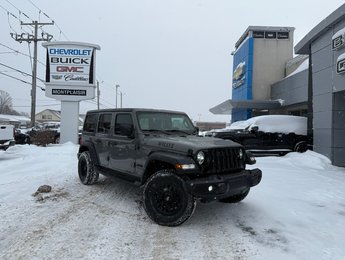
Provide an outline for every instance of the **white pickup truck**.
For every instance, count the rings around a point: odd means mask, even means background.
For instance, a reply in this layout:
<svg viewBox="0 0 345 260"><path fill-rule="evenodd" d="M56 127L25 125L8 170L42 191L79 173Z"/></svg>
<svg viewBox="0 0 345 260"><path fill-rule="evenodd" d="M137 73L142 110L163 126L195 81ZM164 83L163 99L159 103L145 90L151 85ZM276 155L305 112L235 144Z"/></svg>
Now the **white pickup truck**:
<svg viewBox="0 0 345 260"><path fill-rule="evenodd" d="M14 133L14 126L12 125L0 125L0 149L6 150L9 147L15 144Z"/></svg>

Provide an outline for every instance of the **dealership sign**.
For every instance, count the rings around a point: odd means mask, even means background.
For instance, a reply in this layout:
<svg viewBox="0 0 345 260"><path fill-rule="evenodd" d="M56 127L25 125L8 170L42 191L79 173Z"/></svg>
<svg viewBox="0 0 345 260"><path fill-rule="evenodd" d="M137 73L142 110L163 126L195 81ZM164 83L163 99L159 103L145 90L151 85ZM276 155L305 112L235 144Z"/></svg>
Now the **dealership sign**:
<svg viewBox="0 0 345 260"><path fill-rule="evenodd" d="M344 47L345 43L345 28L343 28L343 29L335 33L332 38L332 50L337 50L343 47Z"/></svg>
<svg viewBox="0 0 345 260"><path fill-rule="evenodd" d="M245 62L240 62L242 63L239 63L233 73L233 85L232 85L234 89L239 87L244 84L245 80Z"/></svg>
<svg viewBox="0 0 345 260"><path fill-rule="evenodd" d="M97 45L77 42L49 42L41 44L47 48L46 69L46 96L61 100L72 101L76 101L94 98L96 81L95 76L95 62L96 50L101 48Z"/></svg>
<svg viewBox="0 0 345 260"><path fill-rule="evenodd" d="M336 68L336 72L339 74L345 73L345 53L341 55L337 58Z"/></svg>
<svg viewBox="0 0 345 260"><path fill-rule="evenodd" d="M333 51L337 51L345 46L345 27L334 34L332 38L332 49ZM337 57L336 68L336 72L337 74L341 74L345 73L345 53L342 54Z"/></svg>

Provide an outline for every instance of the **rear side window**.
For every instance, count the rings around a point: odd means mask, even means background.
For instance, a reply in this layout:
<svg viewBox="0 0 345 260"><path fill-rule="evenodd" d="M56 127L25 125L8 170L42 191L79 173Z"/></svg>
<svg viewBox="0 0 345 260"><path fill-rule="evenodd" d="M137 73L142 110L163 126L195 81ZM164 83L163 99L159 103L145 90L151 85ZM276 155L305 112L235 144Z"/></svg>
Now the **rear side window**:
<svg viewBox="0 0 345 260"><path fill-rule="evenodd" d="M97 131L98 133L109 134L110 132L111 125L111 121L112 115L110 114L101 114L99 118L98 128Z"/></svg>
<svg viewBox="0 0 345 260"><path fill-rule="evenodd" d="M133 122L131 114L119 114L116 116L115 123L115 127L114 131L115 135L128 136L130 136L133 131Z"/></svg>
<svg viewBox="0 0 345 260"><path fill-rule="evenodd" d="M88 132L95 132L96 128L97 118L97 114L88 114L85 119L85 121L83 131Z"/></svg>

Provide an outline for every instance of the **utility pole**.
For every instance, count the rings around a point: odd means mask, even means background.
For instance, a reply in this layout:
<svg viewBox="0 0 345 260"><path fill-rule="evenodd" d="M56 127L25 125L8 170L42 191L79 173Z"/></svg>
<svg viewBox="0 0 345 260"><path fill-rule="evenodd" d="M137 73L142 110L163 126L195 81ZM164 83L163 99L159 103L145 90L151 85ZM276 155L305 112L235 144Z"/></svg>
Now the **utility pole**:
<svg viewBox="0 0 345 260"><path fill-rule="evenodd" d="M100 94L99 86L99 82L97 79L97 108L99 111L100 108L100 104L99 106L100 102L99 104Z"/></svg>
<svg viewBox="0 0 345 260"><path fill-rule="evenodd" d="M117 100L118 94L118 88L121 86L119 85L114 86L116 87L116 108L118 108L118 100L117 102L118 98Z"/></svg>
<svg viewBox="0 0 345 260"><path fill-rule="evenodd" d="M24 42L28 42L29 43L34 42L34 55L33 59L32 78L31 102L31 126L32 128L35 124L36 104L36 98L37 64L37 42L40 41L50 41L53 37L52 35L48 34L42 33L41 38L38 38L38 27L40 26L49 25L53 25L54 23L55 22L49 23L40 23L36 21L31 22L33 23L25 23L21 22L21 25L29 25L34 27L34 35L28 34L19 34L21 35L11 33L12 38L20 43Z"/></svg>

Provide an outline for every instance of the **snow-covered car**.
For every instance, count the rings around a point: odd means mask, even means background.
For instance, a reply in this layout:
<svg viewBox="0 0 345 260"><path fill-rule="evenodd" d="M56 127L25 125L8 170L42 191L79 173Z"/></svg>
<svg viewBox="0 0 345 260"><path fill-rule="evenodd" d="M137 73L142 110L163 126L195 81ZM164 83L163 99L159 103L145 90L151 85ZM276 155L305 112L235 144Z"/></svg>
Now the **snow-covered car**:
<svg viewBox="0 0 345 260"><path fill-rule="evenodd" d="M232 124L227 129L216 130L212 132L212 136L219 138L231 140L242 144L246 150L250 151L254 154L267 154L269 155L274 154L283 155L291 151L304 152L311 147L312 142L312 138L307 135L307 118L303 117L286 115L267 115L263 116L257 116L244 121L239 121Z"/></svg>
<svg viewBox="0 0 345 260"><path fill-rule="evenodd" d="M15 129L15 134L14 136L16 145L17 144L30 144L30 135L28 134L27 133L26 129Z"/></svg>

